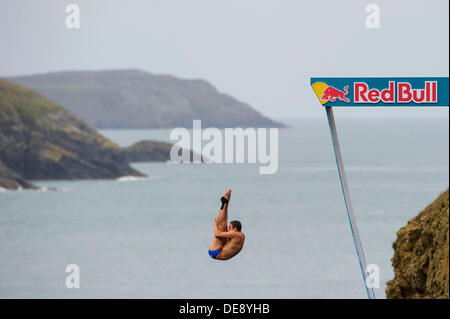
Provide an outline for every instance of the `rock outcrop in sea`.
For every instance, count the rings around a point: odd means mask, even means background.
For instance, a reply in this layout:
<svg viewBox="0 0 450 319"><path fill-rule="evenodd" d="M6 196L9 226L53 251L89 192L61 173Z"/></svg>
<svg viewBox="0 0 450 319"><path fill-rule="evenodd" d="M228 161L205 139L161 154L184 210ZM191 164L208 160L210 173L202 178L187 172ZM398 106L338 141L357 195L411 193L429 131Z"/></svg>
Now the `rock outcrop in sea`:
<svg viewBox="0 0 450 319"><path fill-rule="evenodd" d="M30 189L37 189L37 187L33 184L27 181L22 177L9 169L0 161L0 186L1 188L13 190L21 188Z"/></svg>
<svg viewBox="0 0 450 319"><path fill-rule="evenodd" d="M394 279L387 282L386 293L387 298L412 298L416 299L427 298L449 298L449 192L448 190L441 195L418 215L409 221L407 225L401 228L397 233L397 239L393 244L394 254L392 261L395 275Z"/></svg>
<svg viewBox="0 0 450 319"><path fill-rule="evenodd" d="M124 156L129 163L138 162L164 162L170 160L170 152L173 144L165 142L148 140L144 140L127 147L122 148L121 151ZM189 160L193 162L193 152L189 150ZM181 154L181 148L178 148L178 153Z"/></svg>

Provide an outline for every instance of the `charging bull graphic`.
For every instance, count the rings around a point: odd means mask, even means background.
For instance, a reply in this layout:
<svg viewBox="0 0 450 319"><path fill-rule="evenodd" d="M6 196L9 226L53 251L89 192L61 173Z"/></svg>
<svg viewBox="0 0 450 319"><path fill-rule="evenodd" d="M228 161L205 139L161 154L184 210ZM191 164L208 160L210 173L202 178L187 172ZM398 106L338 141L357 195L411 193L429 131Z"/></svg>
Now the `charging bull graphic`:
<svg viewBox="0 0 450 319"><path fill-rule="evenodd" d="M348 89L349 85L344 87L344 92L335 88L331 86L328 86L324 91L321 100L327 100L331 102L335 102L337 98L338 99L345 102L350 103L350 100L344 96L348 95Z"/></svg>

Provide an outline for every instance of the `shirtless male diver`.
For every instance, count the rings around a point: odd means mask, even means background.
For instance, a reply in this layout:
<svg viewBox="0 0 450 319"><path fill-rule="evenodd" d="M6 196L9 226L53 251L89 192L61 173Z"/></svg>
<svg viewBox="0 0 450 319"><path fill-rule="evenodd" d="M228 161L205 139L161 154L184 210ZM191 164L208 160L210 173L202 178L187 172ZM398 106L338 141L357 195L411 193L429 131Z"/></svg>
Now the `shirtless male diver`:
<svg viewBox="0 0 450 319"><path fill-rule="evenodd" d="M215 220L214 231L214 236L209 247L208 253L213 259L222 260L227 260L233 257L239 253L244 245L245 235L241 231L242 226L240 222L235 220L230 222L229 228L227 227L228 223L228 207L231 195L231 189L229 189L221 199L222 204L217 217Z"/></svg>

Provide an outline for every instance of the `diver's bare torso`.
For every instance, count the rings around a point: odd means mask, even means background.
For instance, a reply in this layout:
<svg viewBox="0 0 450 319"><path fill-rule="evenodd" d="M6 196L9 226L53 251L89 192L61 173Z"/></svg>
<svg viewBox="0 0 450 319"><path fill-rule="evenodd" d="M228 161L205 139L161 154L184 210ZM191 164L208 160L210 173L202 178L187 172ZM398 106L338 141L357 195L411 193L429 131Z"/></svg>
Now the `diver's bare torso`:
<svg viewBox="0 0 450 319"><path fill-rule="evenodd" d="M226 260L231 258L238 254L241 251L245 241L245 237L244 233L240 232L241 236L239 237L233 238L226 240L224 245L221 251L217 256L216 259L221 260Z"/></svg>

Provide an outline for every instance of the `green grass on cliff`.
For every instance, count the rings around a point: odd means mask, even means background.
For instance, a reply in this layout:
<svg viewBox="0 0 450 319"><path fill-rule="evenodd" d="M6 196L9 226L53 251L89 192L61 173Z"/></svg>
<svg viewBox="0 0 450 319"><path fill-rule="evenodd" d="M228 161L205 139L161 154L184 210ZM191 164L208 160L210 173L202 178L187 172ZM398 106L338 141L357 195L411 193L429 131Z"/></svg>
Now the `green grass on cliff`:
<svg viewBox="0 0 450 319"><path fill-rule="evenodd" d="M105 148L119 149L118 145L112 141L101 135L93 128L89 127L82 121L58 104L46 98L32 90L25 87L0 78L0 123L13 119L18 114L23 122L31 125L31 127L36 128L34 124L37 124L36 120L44 117L50 113L60 112L61 119L65 123L57 128L69 136L71 140L77 140L83 143L91 143L96 145L100 145ZM40 121L38 131L47 130L55 130L54 122L60 120L54 118L48 121ZM67 120L69 115L71 115L70 121Z"/></svg>
<svg viewBox="0 0 450 319"><path fill-rule="evenodd" d="M33 121L42 116L61 109L61 106L47 99L35 92L27 88L17 84L15 84L0 78L0 118L4 117L6 112L16 110L24 121Z"/></svg>

